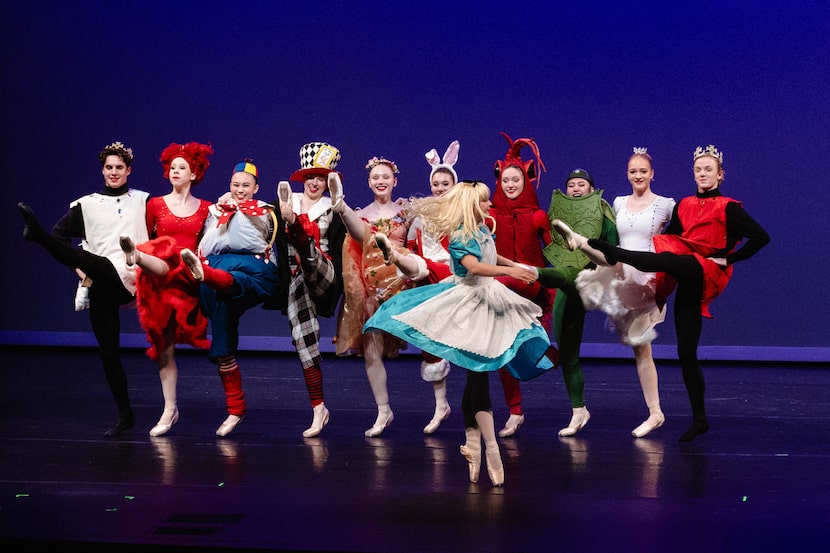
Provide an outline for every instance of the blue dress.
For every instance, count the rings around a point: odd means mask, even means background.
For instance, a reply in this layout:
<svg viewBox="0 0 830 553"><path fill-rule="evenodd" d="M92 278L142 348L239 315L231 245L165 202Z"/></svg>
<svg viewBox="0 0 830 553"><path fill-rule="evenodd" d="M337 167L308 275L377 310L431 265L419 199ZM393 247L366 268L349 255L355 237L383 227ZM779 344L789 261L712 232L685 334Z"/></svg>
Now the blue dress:
<svg viewBox="0 0 830 553"><path fill-rule="evenodd" d="M478 372L495 371L504 366L516 378L523 381L537 377L554 366L545 354L550 345L550 339L538 320L542 314L540 306L516 294L493 277L469 275L460 260L467 255L473 255L482 263L497 264L497 255L492 237L483 227L473 239L463 242L456 231L450 238L449 249L454 274L441 282L401 291L383 303L375 314L364 325L363 331L384 331L397 337L422 350L469 370Z"/></svg>

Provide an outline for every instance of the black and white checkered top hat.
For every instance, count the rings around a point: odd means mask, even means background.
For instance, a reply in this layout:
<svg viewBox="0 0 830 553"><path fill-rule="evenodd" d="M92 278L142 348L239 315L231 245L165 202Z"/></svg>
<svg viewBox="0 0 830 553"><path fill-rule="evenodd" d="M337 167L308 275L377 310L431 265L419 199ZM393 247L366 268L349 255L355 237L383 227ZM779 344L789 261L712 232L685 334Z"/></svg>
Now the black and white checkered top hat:
<svg viewBox="0 0 830 553"><path fill-rule="evenodd" d="M327 143L321 142L313 142L303 145L299 152L300 162L301 168L293 173L289 179L293 181L303 181L310 176L315 175L321 175L326 176L331 172L336 172L342 177L335 169L340 159L341 155L339 149Z"/></svg>

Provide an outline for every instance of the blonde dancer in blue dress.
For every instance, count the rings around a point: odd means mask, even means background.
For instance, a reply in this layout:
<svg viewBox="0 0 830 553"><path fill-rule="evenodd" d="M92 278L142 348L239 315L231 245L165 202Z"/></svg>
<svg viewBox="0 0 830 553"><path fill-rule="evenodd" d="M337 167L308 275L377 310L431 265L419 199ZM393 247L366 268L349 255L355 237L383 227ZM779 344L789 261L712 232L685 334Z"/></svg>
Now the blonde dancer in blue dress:
<svg viewBox="0 0 830 553"><path fill-rule="evenodd" d="M546 355L551 342L539 319L542 314L540 307L510 290L493 277L505 275L530 283L536 280L536 271L497 254L492 234L483 221L489 217L490 189L481 181L462 181L443 196L412 199L409 209L424 221L425 228L439 235L448 235L453 275L438 283L405 290L388 299L365 324L364 332L383 331L398 337L425 351L467 369L467 380L462 401L465 424L466 443L459 449L469 464L470 482L477 483L481 466L482 438L485 446L488 474L495 487L504 483L504 470L497 442L489 392L489 373L505 366L518 380L530 380L555 366ZM379 235L375 237L382 250L386 237Z"/></svg>

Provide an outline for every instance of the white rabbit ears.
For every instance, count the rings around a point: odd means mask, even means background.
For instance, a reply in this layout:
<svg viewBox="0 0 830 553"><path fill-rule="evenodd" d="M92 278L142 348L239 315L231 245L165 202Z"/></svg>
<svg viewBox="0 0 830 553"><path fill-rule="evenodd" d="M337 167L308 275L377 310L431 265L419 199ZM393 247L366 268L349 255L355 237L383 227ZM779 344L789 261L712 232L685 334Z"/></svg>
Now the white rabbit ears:
<svg viewBox="0 0 830 553"><path fill-rule="evenodd" d="M443 161L438 155L437 151L433 149L426 153L425 158L431 167L430 178L430 182L435 172L439 169L449 171L453 176L456 184L459 180L456 172L454 166L458 159L460 145L458 140L454 140L448 147L443 157Z"/></svg>

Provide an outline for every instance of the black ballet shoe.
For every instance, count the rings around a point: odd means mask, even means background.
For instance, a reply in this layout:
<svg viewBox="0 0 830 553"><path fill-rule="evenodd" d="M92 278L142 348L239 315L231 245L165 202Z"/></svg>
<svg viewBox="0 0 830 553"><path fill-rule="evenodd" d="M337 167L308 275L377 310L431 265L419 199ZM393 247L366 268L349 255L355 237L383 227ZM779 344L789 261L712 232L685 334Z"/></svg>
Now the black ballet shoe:
<svg viewBox="0 0 830 553"><path fill-rule="evenodd" d="M606 260L609 265L615 265L618 260L616 252L616 247L604 241L596 239L589 239L587 244L591 247L602 252Z"/></svg>
<svg viewBox="0 0 830 553"><path fill-rule="evenodd" d="M124 432L134 427L136 423L135 416L132 414L127 417L121 418L118 419L114 427L104 432L104 437L116 437L120 435Z"/></svg>
<svg viewBox="0 0 830 553"><path fill-rule="evenodd" d="M705 433L709 431L709 426L708 422L704 420L705 421L693 421L691 425L684 434L683 433L679 439L679 442L690 442L697 436Z"/></svg>
<svg viewBox="0 0 830 553"><path fill-rule="evenodd" d="M18 203L18 208L23 218L24 222L23 237L28 241L32 241L36 240L38 236L42 235L44 232L38 221L32 207L25 203L22 202Z"/></svg>

